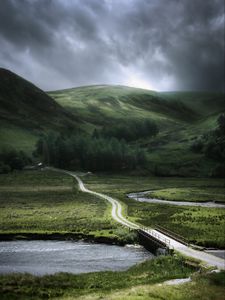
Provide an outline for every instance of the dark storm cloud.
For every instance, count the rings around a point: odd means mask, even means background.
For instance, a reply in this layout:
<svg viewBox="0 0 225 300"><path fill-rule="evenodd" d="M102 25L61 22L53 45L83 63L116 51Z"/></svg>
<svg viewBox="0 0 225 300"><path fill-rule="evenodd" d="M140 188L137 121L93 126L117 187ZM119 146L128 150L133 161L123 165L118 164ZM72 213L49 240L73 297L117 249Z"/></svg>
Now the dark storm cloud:
<svg viewBox="0 0 225 300"><path fill-rule="evenodd" d="M202 90L222 90L224 82L224 1L218 0L92 0L2 0L0 11L0 65L16 72L29 79L45 89L57 89L88 84L111 83L144 86L161 90L187 89Z"/></svg>

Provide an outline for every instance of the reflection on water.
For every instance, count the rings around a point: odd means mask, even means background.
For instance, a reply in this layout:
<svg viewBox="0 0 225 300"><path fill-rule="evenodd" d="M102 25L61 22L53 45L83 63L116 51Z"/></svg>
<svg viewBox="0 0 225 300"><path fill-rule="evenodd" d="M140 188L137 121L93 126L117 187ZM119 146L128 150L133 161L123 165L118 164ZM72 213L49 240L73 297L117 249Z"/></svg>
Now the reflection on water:
<svg viewBox="0 0 225 300"><path fill-rule="evenodd" d="M10 242L0 242L0 273L26 272L38 275L51 274L58 272L83 273L107 270L124 270L135 264L148 258L152 258L153 255L141 247L122 247L114 245L96 244L83 242L61 241L14 241Z"/></svg>

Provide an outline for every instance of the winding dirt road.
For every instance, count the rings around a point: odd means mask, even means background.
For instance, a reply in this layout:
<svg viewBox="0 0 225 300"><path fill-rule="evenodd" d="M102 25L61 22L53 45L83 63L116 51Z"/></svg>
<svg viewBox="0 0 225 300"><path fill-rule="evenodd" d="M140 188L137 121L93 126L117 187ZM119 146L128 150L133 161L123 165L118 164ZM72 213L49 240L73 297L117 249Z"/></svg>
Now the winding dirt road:
<svg viewBox="0 0 225 300"><path fill-rule="evenodd" d="M156 230L148 228L144 228L139 225L129 221L124 217L122 215L122 207L119 201L109 196L90 190L85 187L83 182L80 178L76 173L64 170L56 169L51 168L53 170L65 173L73 177L77 180L79 187L82 192L85 192L99 197L110 202L112 205L112 213L111 211L112 218L121 224L128 227L132 229L141 229L155 237L160 240L166 242L169 247L179 252L184 255L200 260L205 264L209 266L217 267L219 269L225 269L225 260L221 258L212 255L203 251L199 251L187 246Z"/></svg>
<svg viewBox="0 0 225 300"><path fill-rule="evenodd" d="M120 203L115 199L109 196L105 195L101 193L95 192L90 190L85 187L83 182L82 181L75 173L67 171L63 171L77 180L80 190L99 197L104 199L105 200L109 201L112 205L112 213L111 211L112 218L123 225L133 229L139 229L139 226L129 221L122 216L122 207Z"/></svg>

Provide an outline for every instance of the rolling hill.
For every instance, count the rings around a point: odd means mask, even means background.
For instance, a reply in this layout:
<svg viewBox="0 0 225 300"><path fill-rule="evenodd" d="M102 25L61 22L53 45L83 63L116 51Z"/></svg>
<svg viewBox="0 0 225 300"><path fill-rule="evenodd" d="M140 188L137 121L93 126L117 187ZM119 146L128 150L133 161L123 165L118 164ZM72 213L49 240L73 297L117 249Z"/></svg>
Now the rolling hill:
<svg viewBox="0 0 225 300"><path fill-rule="evenodd" d="M102 85L88 86L58 91L49 92L49 95L55 99L60 105L80 118L83 122L81 126L86 131L91 134L95 128L100 129L104 127L108 128L121 124L122 127L127 121L143 120L148 119L155 121L159 129L159 134L155 137L141 138L132 143L137 144L146 149L148 153L149 165L150 169L157 168L158 175L169 175L173 176L178 175L187 176L208 175L215 164L213 160L207 159L200 153L195 153L190 150L192 143L207 132L216 128L218 116L224 112L225 108L224 94L220 93L192 92L181 92L159 93L152 91L122 86Z"/></svg>
<svg viewBox="0 0 225 300"><path fill-rule="evenodd" d="M58 91L44 92L29 82L8 70L0 69L0 149L11 147L31 153L34 149L35 144L42 133L52 131L64 133L68 136L78 130L92 135L95 130L100 131L105 128L121 127L143 120L152 120L157 126L160 132L155 136L138 137L128 143L145 149L148 157L148 171L161 175L204 176L209 174L215 163L212 159L208 159L201 153L192 152L191 146L199 137L216 128L218 116L222 114L225 109L224 94L220 93L192 92L159 92L117 85L105 85L87 86Z"/></svg>

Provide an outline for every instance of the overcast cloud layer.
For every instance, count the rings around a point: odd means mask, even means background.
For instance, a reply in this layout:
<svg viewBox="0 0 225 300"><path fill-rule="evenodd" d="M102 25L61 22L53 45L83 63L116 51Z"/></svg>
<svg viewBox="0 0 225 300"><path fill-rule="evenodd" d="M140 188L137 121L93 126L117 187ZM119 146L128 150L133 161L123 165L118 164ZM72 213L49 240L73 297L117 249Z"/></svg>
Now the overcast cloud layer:
<svg viewBox="0 0 225 300"><path fill-rule="evenodd" d="M218 0L1 0L0 15L0 66L11 70L33 82L43 89L52 90L84 85L97 84L119 84L143 87L158 90L224 90L224 0Z"/></svg>

